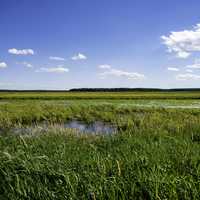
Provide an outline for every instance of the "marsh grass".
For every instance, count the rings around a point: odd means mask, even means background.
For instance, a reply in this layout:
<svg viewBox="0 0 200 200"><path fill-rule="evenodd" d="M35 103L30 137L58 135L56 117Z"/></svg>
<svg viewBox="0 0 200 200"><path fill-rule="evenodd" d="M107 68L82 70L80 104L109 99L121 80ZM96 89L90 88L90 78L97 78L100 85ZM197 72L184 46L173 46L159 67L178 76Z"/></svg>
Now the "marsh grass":
<svg viewBox="0 0 200 200"><path fill-rule="evenodd" d="M64 122L73 119L78 119L88 123L99 120L113 124L118 127L118 134L112 135L98 135L84 134L72 129L50 129L46 132L41 132L41 134L25 135L16 135L10 134L0 136L0 199L24 200L31 199L44 200L53 199L57 200L68 199L169 199L200 199L200 144L199 140L200 136L200 110L196 109L178 109L123 107L119 107L114 104L108 105L104 104L100 105L94 105L77 103L72 105L54 104L42 103L38 101L25 101L21 102L14 102L0 105L0 125L2 129L12 127L22 127L31 124L38 124L45 121L51 124Z"/></svg>
<svg viewBox="0 0 200 200"><path fill-rule="evenodd" d="M1 199L101 199L199 199L200 176L199 167L199 157L200 149L198 143L194 143L190 137L171 136L156 134L150 136L148 132L134 136L124 133L118 136L95 136L81 135L71 132L51 132L47 134L34 137L13 136L0 138L1 149L0 176L0 194Z"/></svg>

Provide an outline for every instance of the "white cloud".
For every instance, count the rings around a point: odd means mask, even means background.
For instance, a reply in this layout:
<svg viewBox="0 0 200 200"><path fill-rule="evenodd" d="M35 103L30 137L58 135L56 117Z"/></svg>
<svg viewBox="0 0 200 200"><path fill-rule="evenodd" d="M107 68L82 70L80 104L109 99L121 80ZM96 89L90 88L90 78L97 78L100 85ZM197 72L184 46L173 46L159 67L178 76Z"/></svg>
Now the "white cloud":
<svg viewBox="0 0 200 200"><path fill-rule="evenodd" d="M33 68L33 65L27 62L18 62L15 64L23 65L28 68Z"/></svg>
<svg viewBox="0 0 200 200"><path fill-rule="evenodd" d="M57 66L59 67L45 68L46 67L41 68L38 70L35 71L37 72L41 72L56 73L64 73L69 72L69 69L67 68L61 67L63 66Z"/></svg>
<svg viewBox="0 0 200 200"><path fill-rule="evenodd" d="M8 65L4 62L0 62L0 68L6 68L7 66Z"/></svg>
<svg viewBox="0 0 200 200"><path fill-rule="evenodd" d="M170 36L161 36L162 41L163 39L163 44L165 44L167 46L168 50L168 52L174 52L178 58L186 58L190 56L192 52L199 52L200 50L200 24L198 24L191 30L185 30L176 32L172 32L168 35Z"/></svg>
<svg viewBox="0 0 200 200"><path fill-rule="evenodd" d="M193 71L194 70L188 69L186 69L186 72L192 73Z"/></svg>
<svg viewBox="0 0 200 200"><path fill-rule="evenodd" d="M33 68L33 65L29 63L25 62L23 63L26 67L31 68Z"/></svg>
<svg viewBox="0 0 200 200"><path fill-rule="evenodd" d="M112 67L110 65L106 64L102 65L99 65L98 68L103 69L110 69Z"/></svg>
<svg viewBox="0 0 200 200"><path fill-rule="evenodd" d="M65 59L66 58L58 57L54 56L56 57L52 56L50 56L49 59L51 60L64 61Z"/></svg>
<svg viewBox="0 0 200 200"><path fill-rule="evenodd" d="M136 72L130 72L114 69L109 69L109 70L99 74L101 78L106 78L104 77L109 76L122 77L132 80L141 80L145 78L146 77L142 74L140 74Z"/></svg>
<svg viewBox="0 0 200 200"><path fill-rule="evenodd" d="M78 54L73 56L71 59L74 60L86 60L87 58L84 54L78 53Z"/></svg>
<svg viewBox="0 0 200 200"><path fill-rule="evenodd" d="M200 69L200 63L194 63L196 64L188 65L187 64L186 68L195 69Z"/></svg>
<svg viewBox="0 0 200 200"><path fill-rule="evenodd" d="M34 55L34 50L32 49L24 49L20 50L13 48L12 49L8 49L8 51L10 54L21 55Z"/></svg>
<svg viewBox="0 0 200 200"><path fill-rule="evenodd" d="M176 76L176 80L186 81L187 80L200 80L200 75L198 75L190 73L185 73L187 74L179 74Z"/></svg>
<svg viewBox="0 0 200 200"><path fill-rule="evenodd" d="M174 67L168 67L167 69L170 71L179 71L179 69Z"/></svg>

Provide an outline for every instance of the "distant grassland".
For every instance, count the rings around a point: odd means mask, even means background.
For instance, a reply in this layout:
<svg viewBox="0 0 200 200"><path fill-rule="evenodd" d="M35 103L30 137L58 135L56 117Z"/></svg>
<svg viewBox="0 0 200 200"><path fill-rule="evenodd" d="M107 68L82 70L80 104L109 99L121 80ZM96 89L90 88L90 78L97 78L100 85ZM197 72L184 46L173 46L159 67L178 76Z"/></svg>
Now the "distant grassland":
<svg viewBox="0 0 200 200"><path fill-rule="evenodd" d="M51 100L61 100L80 99L131 99L200 99L200 92L196 91L192 91L166 92L66 92L50 92L46 91L48 92L0 92L0 98L1 100L12 99L30 99Z"/></svg>

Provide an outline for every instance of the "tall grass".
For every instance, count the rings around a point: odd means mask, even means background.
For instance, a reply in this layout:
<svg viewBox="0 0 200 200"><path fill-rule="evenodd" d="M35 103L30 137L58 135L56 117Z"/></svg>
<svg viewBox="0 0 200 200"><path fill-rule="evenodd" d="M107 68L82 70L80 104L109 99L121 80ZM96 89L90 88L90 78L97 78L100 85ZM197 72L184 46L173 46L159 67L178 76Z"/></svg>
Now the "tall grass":
<svg viewBox="0 0 200 200"><path fill-rule="evenodd" d="M131 135L124 133L114 137L86 136L78 137L68 133L51 133L37 137L0 137L1 152L0 161L0 199L85 199L199 199L200 181L199 153L200 153L199 143L193 142L190 137L170 136L166 134L150 134L147 131L142 134Z"/></svg>
<svg viewBox="0 0 200 200"><path fill-rule="evenodd" d="M54 199L142 199L200 199L200 110L189 109L185 110L181 109L164 109L124 107L119 107L115 105L91 105L87 104L67 105L60 104L56 105L34 101L26 102L14 102L0 105L0 125L2 129L7 127L20 126L47 121L50 123L61 123L67 120L74 118L88 122L98 120L111 123L118 127L118 134L109 136L101 135L85 135L72 130L53 129L46 133L34 136L20 136L10 135L0 136L0 199L24 200L31 199L43 200Z"/></svg>

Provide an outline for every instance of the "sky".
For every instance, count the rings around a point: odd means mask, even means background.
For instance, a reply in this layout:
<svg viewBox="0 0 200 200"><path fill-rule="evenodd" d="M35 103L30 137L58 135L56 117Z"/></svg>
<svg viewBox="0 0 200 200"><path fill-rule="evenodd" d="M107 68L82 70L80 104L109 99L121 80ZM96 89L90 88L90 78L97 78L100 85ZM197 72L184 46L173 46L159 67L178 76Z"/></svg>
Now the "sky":
<svg viewBox="0 0 200 200"><path fill-rule="evenodd" d="M132 88L139 87L162 88L183 88L200 87L200 0L194 0L117 0L0 0L0 89L51 89L55 90L85 87L92 88L100 88L127 87Z"/></svg>

